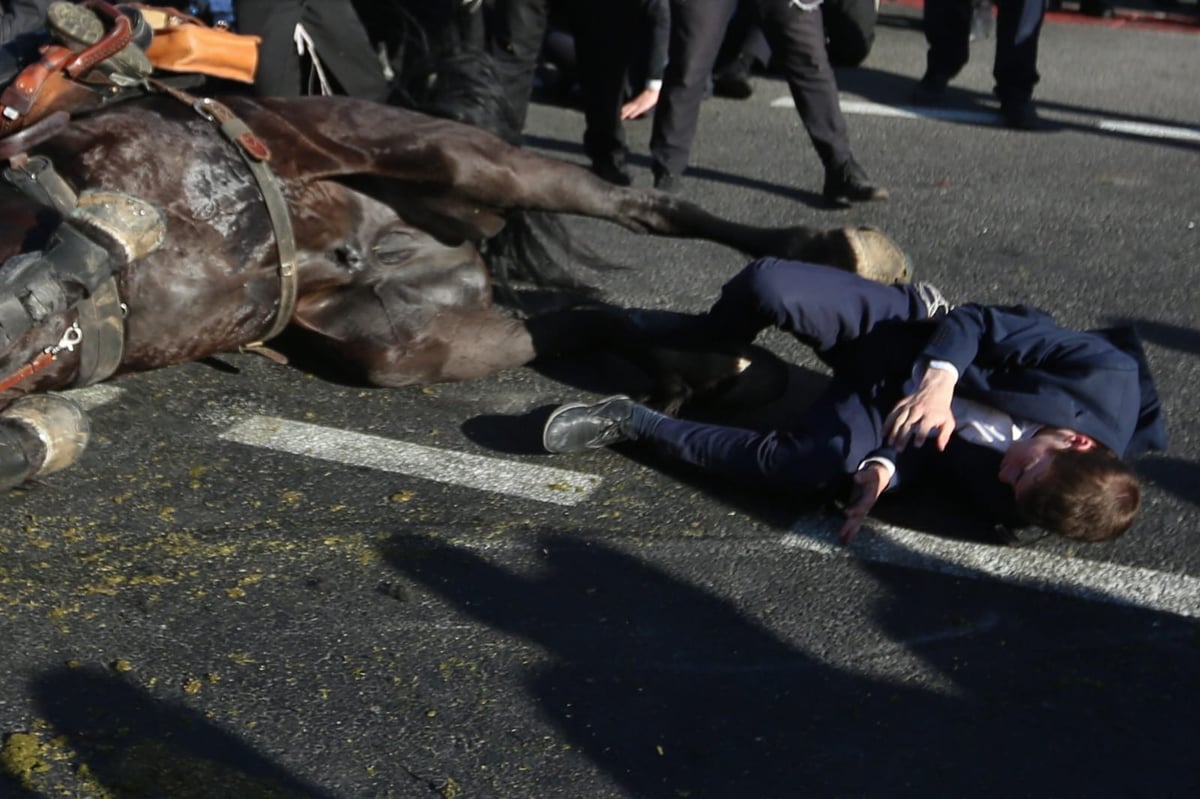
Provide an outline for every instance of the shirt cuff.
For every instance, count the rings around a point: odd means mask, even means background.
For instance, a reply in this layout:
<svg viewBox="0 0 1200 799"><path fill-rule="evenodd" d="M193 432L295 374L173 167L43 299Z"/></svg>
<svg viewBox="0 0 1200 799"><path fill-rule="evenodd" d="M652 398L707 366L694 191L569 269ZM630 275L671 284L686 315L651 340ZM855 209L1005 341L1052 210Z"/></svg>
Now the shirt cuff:
<svg viewBox="0 0 1200 799"><path fill-rule="evenodd" d="M882 456L872 456L865 459L859 464L858 471L862 470L871 464L878 464L882 466L886 473L886 488L892 488L896 469L895 463L891 460Z"/></svg>
<svg viewBox="0 0 1200 799"><path fill-rule="evenodd" d="M647 81L645 87L647 90L656 91L661 91L663 80L659 79L653 79Z"/></svg>
<svg viewBox="0 0 1200 799"><path fill-rule="evenodd" d="M930 360L926 368L940 370L950 372L953 376L956 383L960 375L958 368L951 362L943 360Z"/></svg>

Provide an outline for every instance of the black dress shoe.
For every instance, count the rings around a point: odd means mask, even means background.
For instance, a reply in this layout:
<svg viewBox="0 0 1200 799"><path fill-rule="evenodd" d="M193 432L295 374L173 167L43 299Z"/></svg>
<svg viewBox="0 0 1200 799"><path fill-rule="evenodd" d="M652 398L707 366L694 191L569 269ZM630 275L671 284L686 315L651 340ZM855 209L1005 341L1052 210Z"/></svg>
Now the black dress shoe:
<svg viewBox="0 0 1200 799"><path fill-rule="evenodd" d="M936 107L942 105L945 101L945 96L948 82L926 75L914 87L910 96L910 103L915 106Z"/></svg>
<svg viewBox="0 0 1200 799"><path fill-rule="evenodd" d="M889 196L887 190L871 182L864 171L852 157L843 163L827 169L823 192L824 199L831 204L839 205L848 202L861 202L886 200Z"/></svg>
<svg viewBox="0 0 1200 799"><path fill-rule="evenodd" d="M1081 0L1079 13L1089 16L1100 18L1112 18L1115 13L1115 9L1113 5L1106 0Z"/></svg>
<svg viewBox="0 0 1200 799"><path fill-rule="evenodd" d="M543 431L543 446L549 453L576 453L602 448L635 438L631 426L634 403L630 396L616 395L594 404L574 403L560 406L548 418Z"/></svg>
<svg viewBox="0 0 1200 799"><path fill-rule="evenodd" d="M1042 125L1040 117L1032 100L1027 100L1002 101L1000 111L1005 125L1012 129L1030 131L1041 129Z"/></svg>
<svg viewBox="0 0 1200 799"><path fill-rule="evenodd" d="M713 95L733 99L747 99L753 94L753 86L750 80L750 71L749 64L742 58L737 58L713 77L712 86Z"/></svg>
<svg viewBox="0 0 1200 799"><path fill-rule="evenodd" d="M668 172L655 172L654 179L654 187L659 191L670 194L678 194L682 187L680 178Z"/></svg>
<svg viewBox="0 0 1200 799"><path fill-rule="evenodd" d="M632 185L632 178L624 165L610 159L594 160L590 170L602 179L616 186L627 187Z"/></svg>

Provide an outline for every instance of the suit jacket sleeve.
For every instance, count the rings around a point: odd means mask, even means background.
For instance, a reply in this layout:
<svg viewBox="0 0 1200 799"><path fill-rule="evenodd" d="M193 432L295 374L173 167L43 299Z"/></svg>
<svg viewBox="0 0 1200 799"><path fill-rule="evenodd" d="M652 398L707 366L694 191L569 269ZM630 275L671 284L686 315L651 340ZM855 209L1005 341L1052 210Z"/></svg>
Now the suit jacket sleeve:
<svg viewBox="0 0 1200 799"><path fill-rule="evenodd" d="M940 321L921 357L954 363L961 375L955 394L988 404L1015 417L1044 425L1067 428L1087 435L1124 457L1138 426L1141 402L1138 361L1101 335L1059 327L1048 314L1027 306L1005 307L970 304L957 307Z"/></svg>

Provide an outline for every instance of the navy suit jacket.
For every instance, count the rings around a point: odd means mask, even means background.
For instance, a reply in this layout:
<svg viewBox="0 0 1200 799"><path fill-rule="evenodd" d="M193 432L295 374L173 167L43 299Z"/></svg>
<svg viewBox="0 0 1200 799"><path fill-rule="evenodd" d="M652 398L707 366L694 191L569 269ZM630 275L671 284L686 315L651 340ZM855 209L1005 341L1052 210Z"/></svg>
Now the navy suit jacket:
<svg viewBox="0 0 1200 799"><path fill-rule="evenodd" d="M954 364L961 374L954 393L1006 412L1013 417L1047 426L1062 427L1086 434L1124 458L1168 446L1160 402L1142 349L1132 327L1080 332L1058 326L1048 314L1027 306L1004 307L969 304L956 307L939 321L919 357L925 361L944 360ZM1011 518L1011 491L996 480L1000 455L957 438L945 453L935 453L931 442L919 451L910 450L898 455L886 447L876 453L895 459L899 484L933 471L962 485L994 513Z"/></svg>

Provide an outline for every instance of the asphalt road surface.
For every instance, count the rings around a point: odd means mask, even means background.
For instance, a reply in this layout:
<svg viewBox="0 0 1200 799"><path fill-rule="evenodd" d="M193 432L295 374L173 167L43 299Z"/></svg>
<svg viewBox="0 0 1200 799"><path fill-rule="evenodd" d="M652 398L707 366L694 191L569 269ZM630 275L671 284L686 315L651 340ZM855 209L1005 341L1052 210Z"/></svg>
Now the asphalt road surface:
<svg viewBox="0 0 1200 799"><path fill-rule="evenodd" d="M919 273L956 300L1035 303L1072 326L1139 323L1166 407L1172 449L1140 460L1147 505L1133 532L1112 545L1075 546L1058 540L1005 548L948 495L892 511L846 549L833 544L838 518L817 508L703 478L623 451L552 457L538 452L540 420L558 402L604 395L613 363L552 363L466 384L384 391L347 386L244 354L115 381L79 395L89 405L95 440L77 467L5 496L0 539L0 797L642 797L1188 797L1200 795L1195 735L1200 726L1200 428L1200 272L1200 56L1195 29L1050 23L1043 34L1038 98L1051 130L1024 134L999 127L990 95L991 40L977 43L950 112L929 116L904 106L925 51L914 8L884 5L877 45L864 67L839 74L858 160L893 193L889 203L838 211L819 206L821 171L780 82L761 77L750 100L706 102L685 194L725 216L767 224L877 224L904 246ZM745 258L715 245L645 238L599 223L571 220L576 238L630 269L591 276L613 303L701 310ZM582 119L575 110L535 104L528 129L531 147L579 162ZM796 344L776 335L761 342L795 363L792 401L823 378ZM649 185L646 120L628 125L639 185Z"/></svg>

